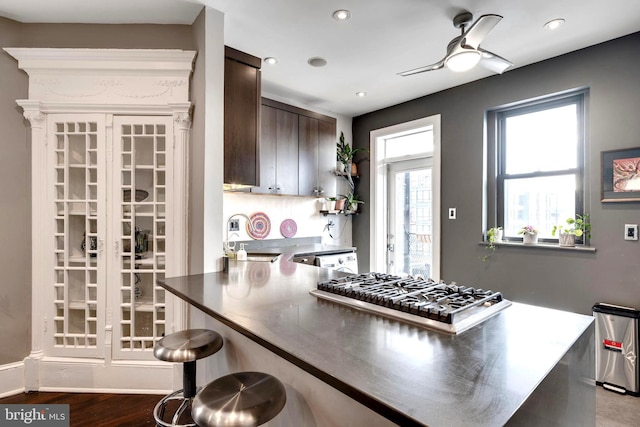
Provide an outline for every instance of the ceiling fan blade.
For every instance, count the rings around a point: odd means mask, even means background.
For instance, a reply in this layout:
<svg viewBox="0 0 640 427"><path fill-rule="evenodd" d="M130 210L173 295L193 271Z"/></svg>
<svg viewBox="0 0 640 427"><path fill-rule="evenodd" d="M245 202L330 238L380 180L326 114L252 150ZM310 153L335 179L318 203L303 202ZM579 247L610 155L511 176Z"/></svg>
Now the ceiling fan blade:
<svg viewBox="0 0 640 427"><path fill-rule="evenodd" d="M478 18L462 36L464 46L474 48L472 49L477 49L481 43L491 30L499 23L503 16L492 14L487 14Z"/></svg>
<svg viewBox="0 0 640 427"><path fill-rule="evenodd" d="M436 70L440 69L444 67L444 59L434 64L433 64L406 71L399 73L398 74L398 75L403 76L407 76L416 74L424 72Z"/></svg>
<svg viewBox="0 0 640 427"><path fill-rule="evenodd" d="M482 57L480 63L482 66L488 69L497 73L502 74L505 70L513 65L510 61L493 53L480 48L477 50L482 53Z"/></svg>

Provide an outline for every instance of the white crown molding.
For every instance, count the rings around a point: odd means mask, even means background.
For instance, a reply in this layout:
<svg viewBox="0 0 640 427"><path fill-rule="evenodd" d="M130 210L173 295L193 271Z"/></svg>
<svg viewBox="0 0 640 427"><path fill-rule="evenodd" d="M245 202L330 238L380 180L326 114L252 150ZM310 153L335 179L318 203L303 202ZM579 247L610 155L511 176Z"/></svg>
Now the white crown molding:
<svg viewBox="0 0 640 427"><path fill-rule="evenodd" d="M18 67L29 74L29 99L44 102L67 103L71 105L158 105L187 102L189 98L189 79L196 51L152 49L69 49L47 48L4 48L5 51L18 60Z"/></svg>
<svg viewBox="0 0 640 427"><path fill-rule="evenodd" d="M146 105L142 104L138 105L134 104L92 104L77 102L43 102L39 100L31 99L15 100L19 106L23 108L25 115L29 112L30 116L26 117L31 121L31 117L38 119L40 114L71 113L108 113L126 115L162 115L182 113L190 113L191 102L184 102Z"/></svg>

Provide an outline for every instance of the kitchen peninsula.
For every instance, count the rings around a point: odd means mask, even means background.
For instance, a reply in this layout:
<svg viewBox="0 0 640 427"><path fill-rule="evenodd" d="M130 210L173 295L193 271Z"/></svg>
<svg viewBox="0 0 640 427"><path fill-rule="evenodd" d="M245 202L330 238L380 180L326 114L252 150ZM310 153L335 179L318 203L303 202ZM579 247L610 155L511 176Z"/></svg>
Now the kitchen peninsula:
<svg viewBox="0 0 640 427"><path fill-rule="evenodd" d="M158 281L161 286L213 318L225 331L230 357L247 360L241 342L250 342L273 359L290 366L286 371L271 372L275 362L264 357L250 368L274 373L293 386L288 388L289 404L300 404L307 407L304 426L361 425L374 421L376 425L431 426L568 425L595 426L594 336L593 318L586 316L516 303L467 331L454 335L429 330L318 299L308 293L318 282L340 277L346 274L291 262L284 253L274 262L231 262L229 271L170 278ZM321 381L330 388L306 387L290 379L295 375ZM339 396L342 410L330 408L336 401Z"/></svg>

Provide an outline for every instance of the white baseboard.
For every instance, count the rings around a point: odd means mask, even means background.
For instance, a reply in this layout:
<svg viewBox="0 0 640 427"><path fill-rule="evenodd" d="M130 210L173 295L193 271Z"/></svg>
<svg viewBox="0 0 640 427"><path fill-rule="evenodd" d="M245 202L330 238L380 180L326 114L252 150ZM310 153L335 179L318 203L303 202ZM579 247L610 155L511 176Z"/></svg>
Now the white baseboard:
<svg viewBox="0 0 640 427"><path fill-rule="evenodd" d="M24 364L21 360L20 362L13 363L0 366L0 398L17 394L22 392L25 390L24 379Z"/></svg>
<svg viewBox="0 0 640 427"><path fill-rule="evenodd" d="M176 385L176 378L180 378L181 365L157 361L113 361L107 365L103 359L86 359L49 357L45 357L39 360L39 391L77 392L88 393L94 392L107 393L158 394L166 394L174 390Z"/></svg>

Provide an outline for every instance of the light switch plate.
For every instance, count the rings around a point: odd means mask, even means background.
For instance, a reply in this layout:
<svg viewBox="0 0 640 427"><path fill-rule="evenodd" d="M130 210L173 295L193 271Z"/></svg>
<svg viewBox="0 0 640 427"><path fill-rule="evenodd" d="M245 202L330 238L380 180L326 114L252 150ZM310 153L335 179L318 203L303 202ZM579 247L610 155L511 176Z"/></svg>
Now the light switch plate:
<svg viewBox="0 0 640 427"><path fill-rule="evenodd" d="M229 222L229 231L233 232L234 231L239 231L239 219L231 219Z"/></svg>
<svg viewBox="0 0 640 427"><path fill-rule="evenodd" d="M448 217L450 219L456 219L456 208L449 208L449 212Z"/></svg>
<svg viewBox="0 0 640 427"><path fill-rule="evenodd" d="M638 225L636 224L625 224L625 230L624 239L627 240L638 240Z"/></svg>

